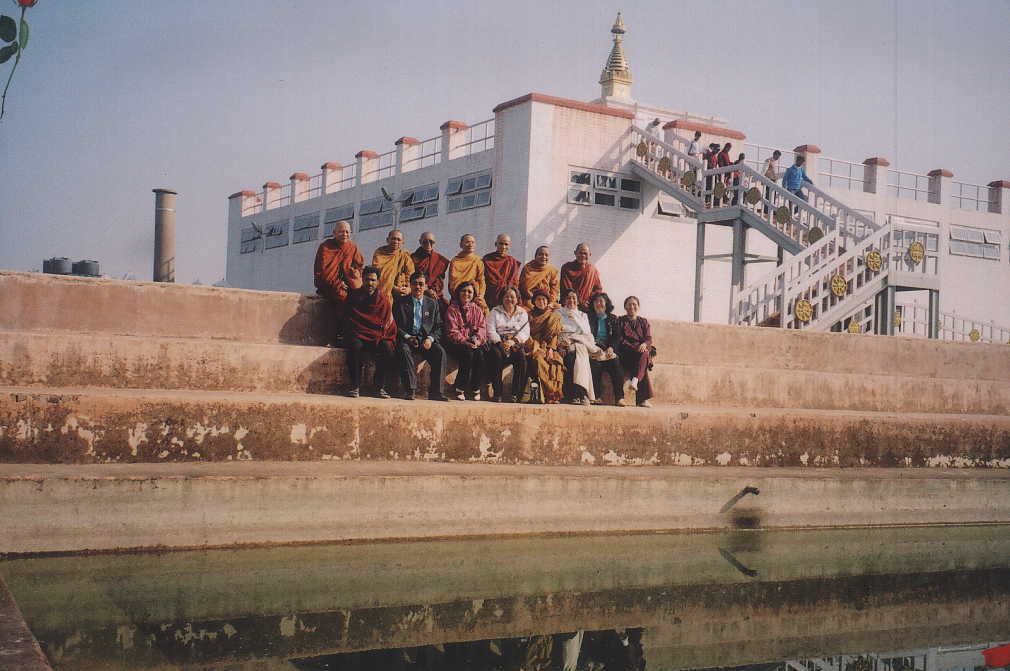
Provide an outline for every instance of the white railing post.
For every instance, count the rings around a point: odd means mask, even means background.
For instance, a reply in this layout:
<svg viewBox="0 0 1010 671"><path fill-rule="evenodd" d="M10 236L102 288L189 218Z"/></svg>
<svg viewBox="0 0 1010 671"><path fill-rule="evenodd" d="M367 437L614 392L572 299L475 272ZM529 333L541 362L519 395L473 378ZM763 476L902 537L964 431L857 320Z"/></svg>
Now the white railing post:
<svg viewBox="0 0 1010 671"><path fill-rule="evenodd" d="M1000 214L1010 214L1010 180L997 180L991 182L987 185L989 189L988 202L988 212Z"/></svg>
<svg viewBox="0 0 1010 671"><path fill-rule="evenodd" d="M262 196L264 205L263 209L266 210L274 209L278 207L281 194L281 185L277 182L267 182L263 184L263 191Z"/></svg>
<svg viewBox="0 0 1010 671"><path fill-rule="evenodd" d="M461 147L465 142L466 135L465 132L470 126L462 122L453 120L448 120L439 127L442 133L442 160L443 162L457 158L463 155Z"/></svg>
<svg viewBox="0 0 1010 671"><path fill-rule="evenodd" d="M290 175L291 203L305 201L308 197L310 179L308 174L303 172L297 172Z"/></svg>
<svg viewBox="0 0 1010 671"><path fill-rule="evenodd" d="M251 190L243 190L229 195L229 220L237 219L255 213L258 209L259 202L257 198L257 194Z"/></svg>
<svg viewBox="0 0 1010 671"><path fill-rule="evenodd" d="M396 151L395 174L400 174L415 169L420 166L413 165L418 161L419 149L420 141L413 137L405 136L398 139L395 143Z"/></svg>
<svg viewBox="0 0 1010 671"><path fill-rule="evenodd" d="M935 204L941 204L949 206L951 203L951 179L954 174L950 171L945 169L936 169L926 173L929 178L928 195L928 202Z"/></svg>
<svg viewBox="0 0 1010 671"><path fill-rule="evenodd" d="M884 157L872 157L863 160L864 170L864 192L881 195L886 194L887 184L887 167L891 164Z"/></svg>
<svg viewBox="0 0 1010 671"><path fill-rule="evenodd" d="M342 179L342 165L335 162L328 162L321 165L322 175L321 180L321 191L323 195L332 191L331 187L338 186Z"/></svg>
<svg viewBox="0 0 1010 671"><path fill-rule="evenodd" d="M375 180L375 172L378 156L376 152L369 150L362 150L355 154L356 162L356 185L360 185Z"/></svg>

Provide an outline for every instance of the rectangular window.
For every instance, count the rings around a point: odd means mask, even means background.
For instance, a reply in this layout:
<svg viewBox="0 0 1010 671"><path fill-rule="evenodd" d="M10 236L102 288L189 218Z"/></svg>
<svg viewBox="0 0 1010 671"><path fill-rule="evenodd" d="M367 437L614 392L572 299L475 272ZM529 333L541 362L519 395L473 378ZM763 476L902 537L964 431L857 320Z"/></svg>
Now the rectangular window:
<svg viewBox="0 0 1010 671"><path fill-rule="evenodd" d="M383 204L389 202L382 198L375 198L362 201L358 211L363 218L363 216L377 213L381 211Z"/></svg>
<svg viewBox="0 0 1010 671"><path fill-rule="evenodd" d="M364 231L393 225L393 212L380 212L378 213L360 217L360 226L359 230Z"/></svg>
<svg viewBox="0 0 1010 671"><path fill-rule="evenodd" d="M578 205L594 205L606 207L614 207L627 210L641 210L641 182L635 179L627 178L619 174L593 170L579 170L571 169L570 174L567 202Z"/></svg>
<svg viewBox="0 0 1010 671"><path fill-rule="evenodd" d="M324 215L323 234L323 238L331 236L336 224L340 221L347 221L353 225L354 215L355 217L354 204L352 203L327 209Z"/></svg>
<svg viewBox="0 0 1010 671"><path fill-rule="evenodd" d="M446 195L451 197L447 198L447 213L453 213L472 208L486 206L491 203L491 193L492 177L490 172L485 171L480 173L476 173L449 179L447 184ZM433 214L428 214L427 208L425 216L437 216L437 206L432 209Z"/></svg>
<svg viewBox="0 0 1010 671"><path fill-rule="evenodd" d="M622 196L620 199L620 208L627 209L636 210L640 209L640 199L626 196Z"/></svg>
<svg viewBox="0 0 1010 671"><path fill-rule="evenodd" d="M600 205L614 206L616 197L615 194L607 193L595 192L595 204Z"/></svg>
<svg viewBox="0 0 1010 671"><path fill-rule="evenodd" d="M999 245L1001 242L1001 233L998 231L985 230L983 232L986 243Z"/></svg>
<svg viewBox="0 0 1010 671"><path fill-rule="evenodd" d="M240 254L244 254L254 252L258 250L260 238L262 237L259 231L252 227L248 227L241 230L240 247Z"/></svg>
<svg viewBox="0 0 1010 671"><path fill-rule="evenodd" d="M299 216L295 218L293 223L292 244L316 240L319 226L319 212Z"/></svg>
<svg viewBox="0 0 1010 671"><path fill-rule="evenodd" d="M288 221L274 222L266 226L265 233L265 248L268 249L286 246L288 245Z"/></svg>
<svg viewBox="0 0 1010 671"><path fill-rule="evenodd" d="M621 190L628 191L637 193L641 193L641 182L637 180L629 179L621 179Z"/></svg>
<svg viewBox="0 0 1010 671"><path fill-rule="evenodd" d="M596 189L617 190L618 186L618 178L612 175L596 174L596 182L595 187Z"/></svg>
<svg viewBox="0 0 1010 671"><path fill-rule="evenodd" d="M950 239L968 242L973 242L982 243L986 242L984 233L980 230L956 227L952 226L950 229Z"/></svg>
<svg viewBox="0 0 1010 671"><path fill-rule="evenodd" d="M582 205L589 205L591 196L590 191L579 189L568 189L568 202L570 203Z"/></svg>
<svg viewBox="0 0 1010 671"><path fill-rule="evenodd" d="M575 184L588 185L592 184L591 178L591 174L588 172L571 172L571 183Z"/></svg>
<svg viewBox="0 0 1010 671"><path fill-rule="evenodd" d="M400 221L412 221L434 216L438 214L437 202L439 198L439 188L437 184L431 184L406 190L403 195L403 208L400 215ZM423 205L423 203L432 203L432 205Z"/></svg>

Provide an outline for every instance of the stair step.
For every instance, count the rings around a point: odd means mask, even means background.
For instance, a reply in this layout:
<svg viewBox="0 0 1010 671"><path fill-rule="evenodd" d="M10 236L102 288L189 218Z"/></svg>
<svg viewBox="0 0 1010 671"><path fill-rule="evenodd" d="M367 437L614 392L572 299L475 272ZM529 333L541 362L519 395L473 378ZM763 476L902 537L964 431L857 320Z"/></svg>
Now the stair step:
<svg viewBox="0 0 1010 671"><path fill-rule="evenodd" d="M1010 468L1010 416L784 409L718 408L675 406L640 408L522 405L475 402L404 401L294 394L193 391L0 387L0 463L127 463L261 461L395 460L509 464L610 465L883 466L952 466Z"/></svg>

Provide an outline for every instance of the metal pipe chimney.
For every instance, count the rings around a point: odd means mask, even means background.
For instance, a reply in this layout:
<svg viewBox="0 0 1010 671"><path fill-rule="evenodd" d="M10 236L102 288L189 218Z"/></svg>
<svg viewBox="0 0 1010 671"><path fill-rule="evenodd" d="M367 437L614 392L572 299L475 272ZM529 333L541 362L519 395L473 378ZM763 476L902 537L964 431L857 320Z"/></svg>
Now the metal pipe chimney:
<svg viewBox="0 0 1010 671"><path fill-rule="evenodd" d="M156 194L155 209L155 231L153 281L158 282L175 282L175 204L177 192L169 189L158 188L151 190Z"/></svg>

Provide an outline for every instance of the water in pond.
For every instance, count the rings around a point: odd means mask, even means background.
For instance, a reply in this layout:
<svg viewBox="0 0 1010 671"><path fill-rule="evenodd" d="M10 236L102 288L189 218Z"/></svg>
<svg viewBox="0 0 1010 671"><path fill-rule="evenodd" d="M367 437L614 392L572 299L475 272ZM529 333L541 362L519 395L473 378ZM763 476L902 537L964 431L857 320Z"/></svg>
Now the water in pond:
<svg viewBox="0 0 1010 671"><path fill-rule="evenodd" d="M982 666L981 649L1010 640L1010 526L813 531L764 531L342 545L16 559L0 562L0 571L54 667L59 670L146 669L322 670L493 669L701 669L745 667L759 671L944 671Z"/></svg>

